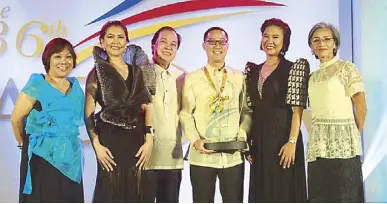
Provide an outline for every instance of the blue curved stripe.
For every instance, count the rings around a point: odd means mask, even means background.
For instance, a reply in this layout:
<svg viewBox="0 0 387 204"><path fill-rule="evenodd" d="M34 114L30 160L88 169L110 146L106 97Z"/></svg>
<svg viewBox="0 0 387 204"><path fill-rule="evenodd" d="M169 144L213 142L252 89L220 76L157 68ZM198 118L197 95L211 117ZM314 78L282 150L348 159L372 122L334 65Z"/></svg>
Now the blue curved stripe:
<svg viewBox="0 0 387 204"><path fill-rule="evenodd" d="M112 16L121 12L137 4L143 0L125 0L117 6L112 9L106 13L102 15L96 19L85 25L87 26L94 23L102 20Z"/></svg>

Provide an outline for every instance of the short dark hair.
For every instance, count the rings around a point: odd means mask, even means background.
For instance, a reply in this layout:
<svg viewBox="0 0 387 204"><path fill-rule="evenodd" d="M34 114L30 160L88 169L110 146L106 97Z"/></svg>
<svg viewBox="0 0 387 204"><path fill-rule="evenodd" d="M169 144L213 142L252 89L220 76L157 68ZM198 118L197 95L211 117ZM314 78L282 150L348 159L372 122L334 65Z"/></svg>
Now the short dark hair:
<svg viewBox="0 0 387 204"><path fill-rule="evenodd" d="M280 55L284 56L288 50L289 49L291 33L291 29L290 29L289 25L280 19L276 18L273 18L265 20L260 29L262 36L267 27L271 26L275 26L280 27L283 31L284 37L283 42L283 46L281 50ZM263 50L262 45L260 47L261 50Z"/></svg>
<svg viewBox="0 0 387 204"><path fill-rule="evenodd" d="M210 28L204 33L203 40L205 42L208 35L211 31L218 30L224 32L226 36L227 40L229 39L228 34L223 28L219 27L212 27Z"/></svg>
<svg viewBox="0 0 387 204"><path fill-rule="evenodd" d="M121 21L115 20L113 21L109 21L104 24L100 31L100 35L99 37L100 43L101 41L105 36L108 28L112 27L113 26L121 27L123 30L125 34L126 40L128 42L129 42L129 38L128 33L126 26L123 25Z"/></svg>
<svg viewBox="0 0 387 204"><path fill-rule="evenodd" d="M73 68L75 68L76 64L76 54L74 50L73 46L68 40L61 38L55 38L50 41L46 45L42 55L42 60L46 73L48 73L50 69L50 59L53 54L58 53L64 50L64 49L68 49L73 59Z"/></svg>
<svg viewBox="0 0 387 204"><path fill-rule="evenodd" d="M153 36L152 40L151 41L151 45L152 46L156 44L156 42L159 37L160 33L164 30L168 30L172 31L177 35L178 41L177 49L179 49L182 39L181 35L173 28L169 26L164 26L162 27L158 30L157 30ZM153 53L153 48L151 47L152 51Z"/></svg>

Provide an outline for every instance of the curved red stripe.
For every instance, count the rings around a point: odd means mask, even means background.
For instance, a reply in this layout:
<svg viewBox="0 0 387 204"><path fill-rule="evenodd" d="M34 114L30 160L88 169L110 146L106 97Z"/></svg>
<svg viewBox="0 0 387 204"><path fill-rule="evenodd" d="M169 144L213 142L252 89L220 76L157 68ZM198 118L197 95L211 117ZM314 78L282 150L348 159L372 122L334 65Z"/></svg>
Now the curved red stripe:
<svg viewBox="0 0 387 204"><path fill-rule="evenodd" d="M140 13L121 20L125 26L131 24L164 16L182 13L202 10L220 8L234 7L249 6L283 6L285 5L271 2L252 0L195 0L193 1L180 2L172 4L159 7L146 11ZM98 36L100 32L97 32L83 40L74 46L76 47L93 38Z"/></svg>

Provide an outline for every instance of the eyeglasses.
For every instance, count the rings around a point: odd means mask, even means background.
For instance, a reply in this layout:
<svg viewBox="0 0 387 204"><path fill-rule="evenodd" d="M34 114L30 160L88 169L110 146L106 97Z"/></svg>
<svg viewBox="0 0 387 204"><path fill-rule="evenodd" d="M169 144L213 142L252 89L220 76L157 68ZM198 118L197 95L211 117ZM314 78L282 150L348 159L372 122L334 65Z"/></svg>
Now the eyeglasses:
<svg viewBox="0 0 387 204"><path fill-rule="evenodd" d="M327 43L332 42L330 41L334 38L330 37L325 37L327 38L315 38L311 41L313 45L314 44L321 44L323 41L323 43Z"/></svg>
<svg viewBox="0 0 387 204"><path fill-rule="evenodd" d="M210 45L217 45L215 44L219 43L219 45L223 46L227 44L229 42L226 40L207 40L206 43L208 43Z"/></svg>

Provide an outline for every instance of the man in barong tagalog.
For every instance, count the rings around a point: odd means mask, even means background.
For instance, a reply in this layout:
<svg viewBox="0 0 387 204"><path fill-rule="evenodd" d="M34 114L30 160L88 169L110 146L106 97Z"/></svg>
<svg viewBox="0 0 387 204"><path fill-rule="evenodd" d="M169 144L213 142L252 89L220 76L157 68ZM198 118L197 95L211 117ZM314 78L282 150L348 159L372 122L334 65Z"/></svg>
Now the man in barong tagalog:
<svg viewBox="0 0 387 204"><path fill-rule="evenodd" d="M232 202L236 203L243 202L243 194L244 162L240 150L246 149L246 139L250 129L251 119L251 111L247 106L244 76L240 71L231 68L225 64L225 59L229 45L227 32L223 29L219 27L212 27L205 32L202 46L206 52L208 59L207 65L187 75L184 82L182 97L182 109L179 115L184 135L191 141L189 158L190 168L190 176L193 192L193 202L205 202L210 203L214 202L216 178L219 177L220 190L223 202Z"/></svg>
<svg viewBox="0 0 387 204"><path fill-rule="evenodd" d="M152 203L179 203L179 198L180 186L182 178L183 158L181 131L179 120L179 112L181 108L181 89L185 74L184 70L179 67L172 64L172 62L175 58L181 43L182 39L175 29L168 26L163 26L154 35L151 41L152 53L152 67L156 74L156 93L152 97L152 113L153 127L156 129L154 139L154 143L151 157L145 171L142 172L142 189L141 202Z"/></svg>

